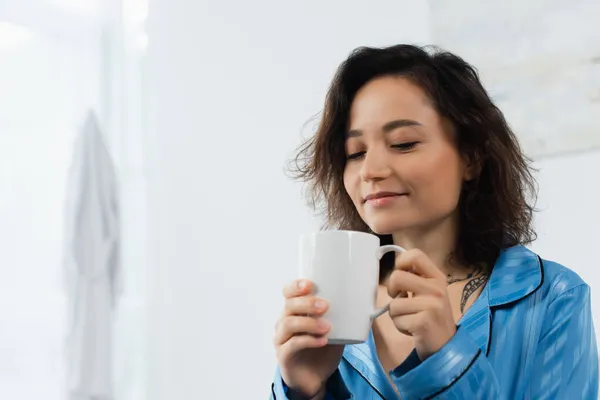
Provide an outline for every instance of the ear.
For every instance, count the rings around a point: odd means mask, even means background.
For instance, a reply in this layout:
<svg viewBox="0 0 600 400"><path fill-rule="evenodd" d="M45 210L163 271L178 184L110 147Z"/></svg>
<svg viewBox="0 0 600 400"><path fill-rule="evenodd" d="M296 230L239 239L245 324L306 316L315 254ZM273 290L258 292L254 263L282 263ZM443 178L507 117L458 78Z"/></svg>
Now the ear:
<svg viewBox="0 0 600 400"><path fill-rule="evenodd" d="M467 155L463 156L463 160L465 168L463 174L463 181L468 182L474 180L478 178L481 172L482 168L482 162L480 157L476 153L471 155Z"/></svg>

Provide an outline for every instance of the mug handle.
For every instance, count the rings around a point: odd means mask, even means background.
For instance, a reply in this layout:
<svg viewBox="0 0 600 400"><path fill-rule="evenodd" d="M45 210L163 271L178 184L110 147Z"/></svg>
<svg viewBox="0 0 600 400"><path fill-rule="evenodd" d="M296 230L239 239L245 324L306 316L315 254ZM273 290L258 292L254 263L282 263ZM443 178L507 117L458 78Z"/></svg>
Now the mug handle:
<svg viewBox="0 0 600 400"><path fill-rule="evenodd" d="M384 254L389 253L387 252L394 251L400 253L407 251L400 246L394 245L385 245L381 246L377 249L376 255L378 260L381 260ZM372 322L374 320L389 310L390 302L385 306L377 309L371 313L370 318Z"/></svg>

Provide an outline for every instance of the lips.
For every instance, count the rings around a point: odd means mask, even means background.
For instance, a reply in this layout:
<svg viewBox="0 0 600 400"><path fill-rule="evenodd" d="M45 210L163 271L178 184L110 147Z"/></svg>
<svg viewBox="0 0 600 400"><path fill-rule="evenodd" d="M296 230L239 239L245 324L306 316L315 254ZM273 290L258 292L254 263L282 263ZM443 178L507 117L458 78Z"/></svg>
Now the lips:
<svg viewBox="0 0 600 400"><path fill-rule="evenodd" d="M399 196L404 195L406 195L406 193L393 192L381 191L383 192L378 192L367 195L364 199L365 203L366 202L374 200L386 198Z"/></svg>

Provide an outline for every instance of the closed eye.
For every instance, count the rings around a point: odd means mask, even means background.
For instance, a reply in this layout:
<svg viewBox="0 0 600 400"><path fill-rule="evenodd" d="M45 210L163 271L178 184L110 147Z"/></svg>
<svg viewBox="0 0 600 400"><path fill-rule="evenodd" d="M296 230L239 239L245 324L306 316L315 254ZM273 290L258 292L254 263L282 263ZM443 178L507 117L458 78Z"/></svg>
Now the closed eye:
<svg viewBox="0 0 600 400"><path fill-rule="evenodd" d="M392 148L397 149L403 151L409 151L411 150L419 144L419 142L405 142L407 143L403 143L391 145ZM367 151L362 151L358 152L352 153L346 156L347 160L355 160L365 155Z"/></svg>
<svg viewBox="0 0 600 400"><path fill-rule="evenodd" d="M367 153L364 151L360 151L362 152L358 152L350 154L346 156L347 160L353 160L358 158L362 156Z"/></svg>
<svg viewBox="0 0 600 400"><path fill-rule="evenodd" d="M395 144L390 147L397 149L405 151L411 150L420 142L405 142L407 143Z"/></svg>

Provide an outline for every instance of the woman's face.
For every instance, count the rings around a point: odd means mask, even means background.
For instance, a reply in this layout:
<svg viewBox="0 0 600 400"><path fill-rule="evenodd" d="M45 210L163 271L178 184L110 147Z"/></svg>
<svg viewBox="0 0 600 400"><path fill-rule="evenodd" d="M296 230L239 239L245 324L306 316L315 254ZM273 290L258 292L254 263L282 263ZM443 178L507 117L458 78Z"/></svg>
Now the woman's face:
<svg viewBox="0 0 600 400"><path fill-rule="evenodd" d="M345 188L361 217L374 232L380 234L389 234L403 231L428 229L457 215L457 207L463 181L471 179L471 174L454 143L454 134L451 124L438 114L423 91L416 85L403 77L382 77L370 81L359 90L351 106L346 145L347 161L343 176Z"/></svg>

